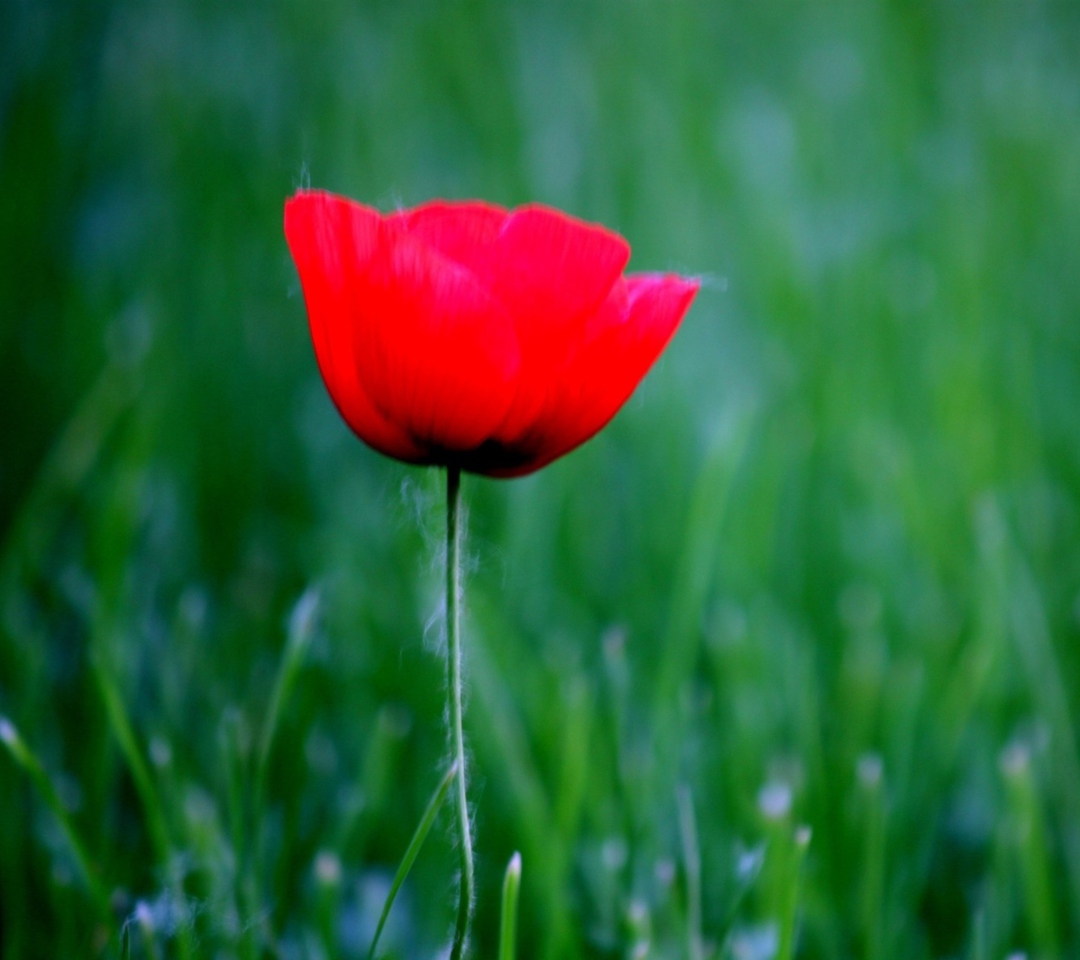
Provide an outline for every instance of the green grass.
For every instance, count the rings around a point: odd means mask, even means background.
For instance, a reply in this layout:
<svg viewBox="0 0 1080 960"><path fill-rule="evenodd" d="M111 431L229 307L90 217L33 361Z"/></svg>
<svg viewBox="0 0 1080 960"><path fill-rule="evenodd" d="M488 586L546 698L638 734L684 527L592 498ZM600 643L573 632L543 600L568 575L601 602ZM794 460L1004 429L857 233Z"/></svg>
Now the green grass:
<svg viewBox="0 0 1080 960"><path fill-rule="evenodd" d="M365 957L401 858L446 770L440 633L442 478L370 453L340 423L316 374L299 287L282 236L283 199L303 182L390 207L440 196L547 202L621 230L634 246L633 268L700 273L707 284L671 348L611 428L535 477L505 483L468 477L467 713L478 858L476 957L497 955L506 863L520 850L517 957L676 958L1059 958L1080 953L1080 162L1080 13L1074 4L898 2L404 2L244 4L15 2L0 7L0 718L0 954L6 957ZM453 824L445 807L401 886L378 947L384 957L430 957L448 942L455 906Z"/></svg>

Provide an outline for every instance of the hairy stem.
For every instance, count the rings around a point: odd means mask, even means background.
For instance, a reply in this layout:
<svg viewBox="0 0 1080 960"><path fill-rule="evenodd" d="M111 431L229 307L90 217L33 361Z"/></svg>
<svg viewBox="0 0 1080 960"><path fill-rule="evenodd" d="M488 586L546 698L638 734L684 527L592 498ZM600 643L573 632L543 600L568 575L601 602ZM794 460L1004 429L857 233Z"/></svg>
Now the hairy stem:
<svg viewBox="0 0 1080 960"><path fill-rule="evenodd" d="M446 570L447 666L447 687L451 762L457 769L455 799L460 865L459 907L450 960L460 960L465 954L473 907L474 875L471 829L466 790L467 781L462 719L462 655L460 629L462 519L459 512L460 468L451 465L447 469L447 547Z"/></svg>

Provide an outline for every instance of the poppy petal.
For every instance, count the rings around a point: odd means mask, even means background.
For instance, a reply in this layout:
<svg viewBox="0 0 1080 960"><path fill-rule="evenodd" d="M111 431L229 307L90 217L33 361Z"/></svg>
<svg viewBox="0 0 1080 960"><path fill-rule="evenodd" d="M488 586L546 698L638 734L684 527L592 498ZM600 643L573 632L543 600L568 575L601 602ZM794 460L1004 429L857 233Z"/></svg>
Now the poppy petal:
<svg viewBox="0 0 1080 960"><path fill-rule="evenodd" d="M430 450L434 461L483 444L503 419L512 401L520 362L515 329L504 308L476 279L473 273L407 234L387 231L387 241L354 291L353 357L363 386L381 413L390 421L401 426L416 444Z"/></svg>
<svg viewBox="0 0 1080 960"><path fill-rule="evenodd" d="M481 277L499 297L510 312L524 341L560 343L567 327L592 314L603 302L629 260L630 248L624 239L606 228L582 222L552 209L537 205L527 205L514 210L506 219L485 263L478 266Z"/></svg>
<svg viewBox="0 0 1080 960"><path fill-rule="evenodd" d="M378 212L343 198L319 191L302 191L285 203L285 234L301 280L318 367L334 403L350 428L376 450L411 463L423 460L423 453L401 428L380 414L364 391L357 374L352 347L354 315L352 303L354 285L367 268L379 244L381 217Z"/></svg>
<svg viewBox="0 0 1080 960"><path fill-rule="evenodd" d="M577 349L586 323L604 303L629 259L630 247L623 238L605 228L588 224L542 206L530 205L514 210L507 219L486 263L479 267L480 276L506 306L515 323L521 343L522 365L515 402L499 433L500 438L511 443L528 428L546 403L553 382Z"/></svg>
<svg viewBox="0 0 1080 960"><path fill-rule="evenodd" d="M675 333L699 288L699 282L674 275L649 274L629 277L615 287L604 306L589 325L583 345L551 392L552 400L522 442L533 447L533 458L525 467L499 472L499 476L516 476L536 470L582 444L604 427L624 404Z"/></svg>
<svg viewBox="0 0 1080 960"><path fill-rule="evenodd" d="M387 224L392 227L400 226L417 239L459 264L473 269L484 260L508 217L508 212L502 207L479 201L459 202L435 201L387 217Z"/></svg>

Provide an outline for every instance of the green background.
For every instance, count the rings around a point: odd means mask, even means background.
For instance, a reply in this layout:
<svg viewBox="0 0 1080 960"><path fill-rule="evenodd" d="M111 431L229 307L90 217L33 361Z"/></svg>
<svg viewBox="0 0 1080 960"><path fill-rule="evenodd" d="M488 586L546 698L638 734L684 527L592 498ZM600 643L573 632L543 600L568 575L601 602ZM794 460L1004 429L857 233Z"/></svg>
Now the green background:
<svg viewBox="0 0 1080 960"><path fill-rule="evenodd" d="M122 924L130 957L364 957L389 881L444 767L440 633L442 477L371 453L338 420L316 372L298 281L282 236L283 199L308 183L391 209L439 196L550 204L621 231L634 246L632 268L699 274L705 285L672 346L609 430L561 462L518 482L468 478L468 712L478 853L477 957L494 957L501 871L515 849L523 853L520 957L847 958L1066 957L1080 950L1080 115L1080 6L1072 2L714 1L254 3L6 1L0 8L0 683L0 845L0 952L6 958L119 956ZM383 945L394 956L434 957L452 925L455 854L445 811L397 902ZM89 884L49 796L84 849Z"/></svg>

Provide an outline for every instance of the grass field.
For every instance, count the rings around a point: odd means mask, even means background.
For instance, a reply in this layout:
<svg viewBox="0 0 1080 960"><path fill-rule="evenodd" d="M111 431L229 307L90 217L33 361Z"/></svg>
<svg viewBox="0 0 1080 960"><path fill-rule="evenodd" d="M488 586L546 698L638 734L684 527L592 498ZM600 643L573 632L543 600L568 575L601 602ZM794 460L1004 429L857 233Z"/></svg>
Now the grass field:
<svg viewBox="0 0 1080 960"><path fill-rule="evenodd" d="M365 958L391 879L445 767L441 646L442 475L385 460L361 445L338 420L317 373L296 274L282 235L283 199L306 183L392 209L438 196L545 202L620 230L634 246L633 269L696 273L706 284L669 351L609 429L571 456L522 481L468 479L467 718L479 864L475 957L495 957L503 868L523 854L518 957L936 960L1080 957L1080 5L1062 0L714 3L703 0L485 0L230 4L9 0L0 9L0 698L0 955L7 958ZM437 957L453 925L456 855L445 809L410 872L379 948L391 957Z"/></svg>

